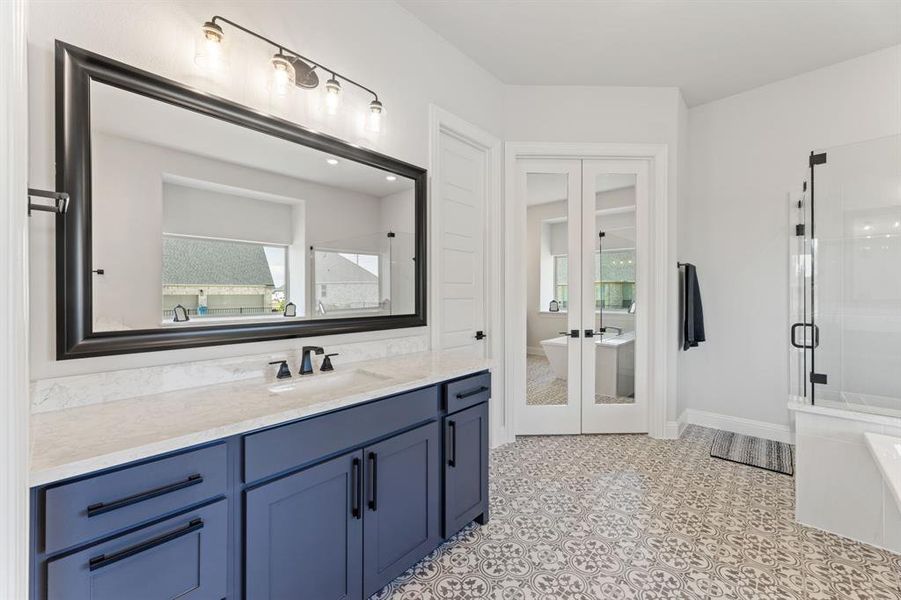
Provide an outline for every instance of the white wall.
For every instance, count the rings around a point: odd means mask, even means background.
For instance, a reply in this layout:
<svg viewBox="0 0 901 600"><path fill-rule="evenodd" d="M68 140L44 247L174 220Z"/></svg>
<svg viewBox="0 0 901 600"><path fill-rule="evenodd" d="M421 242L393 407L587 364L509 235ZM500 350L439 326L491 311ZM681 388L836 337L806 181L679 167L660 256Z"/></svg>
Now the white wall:
<svg viewBox="0 0 901 600"><path fill-rule="evenodd" d="M672 255L676 256L677 234L677 208L680 202L678 180L679 152L685 147L680 142L679 113L685 109L680 91L674 87L596 87L574 86L506 86L503 94L506 141L551 142L616 142L666 144L668 148L668 193L670 208L667 218L667 245ZM677 416L677 375L675 367L678 344L677 313L679 296L673 292L667 302L668 317L672 326L668 345L667 420L674 422ZM674 265L667 284L669 291L677 288L677 273Z"/></svg>
<svg viewBox="0 0 901 600"><path fill-rule="evenodd" d="M704 306L707 342L679 356L679 406L787 426L788 362L788 191L798 188L805 175L809 151L901 132L901 47L895 47L795 77L689 110L689 193L682 198L679 234L679 257L697 264Z"/></svg>
<svg viewBox="0 0 901 600"><path fill-rule="evenodd" d="M304 2L160 2L87 0L78 2L50 1L32 3L29 21L30 184L52 189L54 180L53 39L60 39L135 66L218 93L260 110L272 110L265 87L267 48L231 32L233 57L229 78L223 83L212 83L198 77L194 62L194 43L200 24L216 13L236 20L344 72L377 90L387 110L386 130L374 145L379 151L418 165L428 164L428 105L434 103L501 138L502 128L502 84L396 4L388 1ZM185 361L283 351L300 343L292 340L165 352L148 353L55 362L54 228L50 219L32 221L32 282L30 286L33 378L40 378ZM385 336L427 335L427 329L386 331ZM324 122L315 126L326 133L341 133L343 124ZM317 341L326 345L351 338L339 336Z"/></svg>

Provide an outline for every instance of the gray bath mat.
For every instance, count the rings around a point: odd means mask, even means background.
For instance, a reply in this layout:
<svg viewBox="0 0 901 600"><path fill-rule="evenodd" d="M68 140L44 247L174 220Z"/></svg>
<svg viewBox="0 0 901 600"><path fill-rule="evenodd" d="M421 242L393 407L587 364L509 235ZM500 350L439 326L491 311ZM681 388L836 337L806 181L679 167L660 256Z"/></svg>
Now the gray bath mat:
<svg viewBox="0 0 901 600"><path fill-rule="evenodd" d="M793 448L790 444L724 431L718 431L713 441L710 452L710 456L791 476L793 475Z"/></svg>

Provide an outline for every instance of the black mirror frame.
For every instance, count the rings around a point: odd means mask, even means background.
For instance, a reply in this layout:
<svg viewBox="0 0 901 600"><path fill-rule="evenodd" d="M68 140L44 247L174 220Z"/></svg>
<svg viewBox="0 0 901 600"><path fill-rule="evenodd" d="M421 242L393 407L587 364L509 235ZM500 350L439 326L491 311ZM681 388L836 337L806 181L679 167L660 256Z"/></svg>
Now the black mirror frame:
<svg viewBox="0 0 901 600"><path fill-rule="evenodd" d="M307 129L294 123L261 113L249 108L57 40L55 48L56 106L56 187L70 194L69 210L56 218L57 360L251 342L426 326L427 265L427 170ZM351 160L382 169L415 181L415 309L414 314L303 321L236 324L104 332L96 333L92 331L91 182L91 126L90 85L93 80Z"/></svg>

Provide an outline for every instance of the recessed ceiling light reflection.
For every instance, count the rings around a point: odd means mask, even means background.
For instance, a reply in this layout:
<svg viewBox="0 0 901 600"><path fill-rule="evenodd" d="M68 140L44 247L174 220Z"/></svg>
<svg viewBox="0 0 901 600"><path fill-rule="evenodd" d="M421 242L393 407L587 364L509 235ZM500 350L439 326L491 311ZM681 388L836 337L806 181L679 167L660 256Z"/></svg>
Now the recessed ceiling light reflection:
<svg viewBox="0 0 901 600"><path fill-rule="evenodd" d="M396 181L397 177L393 175L388 175L384 178L388 181L391 182Z"/></svg>
<svg viewBox="0 0 901 600"><path fill-rule="evenodd" d="M328 164L333 166L338 164L339 162L337 159L333 158L329 158L325 160Z"/></svg>

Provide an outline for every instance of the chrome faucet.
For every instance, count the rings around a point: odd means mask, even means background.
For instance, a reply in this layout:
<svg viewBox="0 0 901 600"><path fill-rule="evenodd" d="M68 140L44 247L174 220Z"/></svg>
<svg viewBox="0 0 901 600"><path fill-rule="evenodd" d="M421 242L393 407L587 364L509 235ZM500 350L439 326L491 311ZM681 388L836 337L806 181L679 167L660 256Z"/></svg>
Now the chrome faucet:
<svg viewBox="0 0 901 600"><path fill-rule="evenodd" d="M322 355L324 351L323 347L313 346L304 346L302 349L302 362L299 374L302 375L306 375L314 373L314 370L311 357L311 353L315 353L317 355Z"/></svg>

